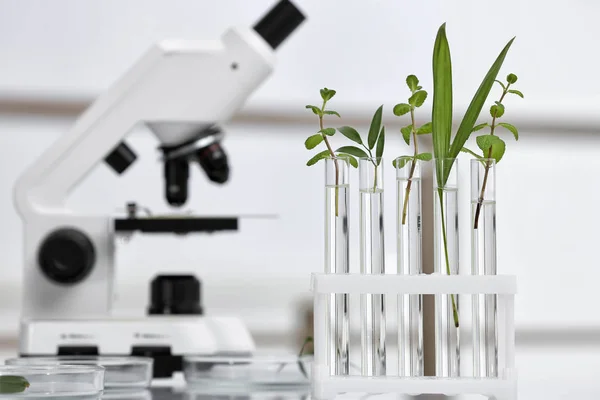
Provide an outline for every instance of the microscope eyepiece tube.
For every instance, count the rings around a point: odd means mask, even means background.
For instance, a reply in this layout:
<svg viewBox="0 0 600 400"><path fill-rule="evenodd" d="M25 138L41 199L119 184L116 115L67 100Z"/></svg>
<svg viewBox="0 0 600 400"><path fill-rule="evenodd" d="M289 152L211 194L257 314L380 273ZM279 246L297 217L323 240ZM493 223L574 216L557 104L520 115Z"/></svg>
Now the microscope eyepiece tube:
<svg viewBox="0 0 600 400"><path fill-rule="evenodd" d="M188 195L188 189L189 167L188 160L184 158L176 158L174 159L169 159L164 161L165 194L168 203L173 206L180 207L186 203Z"/></svg>
<svg viewBox="0 0 600 400"><path fill-rule="evenodd" d="M306 18L299 9L289 0L280 0L254 27L254 30L275 50Z"/></svg>

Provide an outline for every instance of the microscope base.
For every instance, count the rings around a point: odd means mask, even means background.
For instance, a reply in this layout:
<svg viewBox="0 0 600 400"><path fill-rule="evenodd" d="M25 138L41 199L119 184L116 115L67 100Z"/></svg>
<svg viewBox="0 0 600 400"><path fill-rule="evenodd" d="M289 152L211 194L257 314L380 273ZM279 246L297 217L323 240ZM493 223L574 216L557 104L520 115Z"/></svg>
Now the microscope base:
<svg viewBox="0 0 600 400"><path fill-rule="evenodd" d="M94 355L115 356L125 356L132 355L153 357L155 361L154 370L154 377L170 377L174 372L181 371L183 355L248 354L255 351L254 341L241 319L230 317L172 316L154 316L137 319L54 320L30 320L22 322L20 336L20 356Z"/></svg>

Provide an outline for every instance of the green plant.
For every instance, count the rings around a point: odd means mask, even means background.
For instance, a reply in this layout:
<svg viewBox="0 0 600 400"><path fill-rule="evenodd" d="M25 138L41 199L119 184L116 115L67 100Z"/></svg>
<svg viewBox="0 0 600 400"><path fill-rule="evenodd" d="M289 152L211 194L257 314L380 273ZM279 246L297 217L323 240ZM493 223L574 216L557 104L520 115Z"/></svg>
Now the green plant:
<svg viewBox="0 0 600 400"><path fill-rule="evenodd" d="M478 223L481 209L483 202L492 158L497 164L501 160L505 152L506 146L505 142L497 136L496 127L502 127L511 132L514 136L515 140L519 139L518 130L514 125L503 122L496 122L505 114L505 108L503 101L507 94L513 94L522 98L524 97L522 92L510 88L518 79L516 75L511 73L506 77L506 84L498 80L495 81L502 87L502 92L500 98L490 108L490 113L492 120L490 124L486 123L479 124L473 128L473 132L481 130L485 128L490 128L489 134L481 135L476 138L476 143L482 152L482 156L467 148L463 147L462 151L470 154L479 160L484 163L484 176L481 191L478 200L474 217L473 229L478 229Z"/></svg>
<svg viewBox="0 0 600 400"><path fill-rule="evenodd" d="M0 394L7 394L20 393L25 391L30 385L28 381L24 377L18 376L4 375L6 376L0 376Z"/></svg>
<svg viewBox="0 0 600 400"><path fill-rule="evenodd" d="M334 158L335 172L335 182L336 186L335 197L335 215L338 216L339 191L337 187L339 183L339 164L334 151L331 145L328 137L333 136L336 132L335 128L324 126L324 115L333 115L341 117L337 111L325 109L327 104L335 95L337 91L323 87L320 91L322 102L321 107L306 104L305 108L310 109L314 114L318 116L319 126L319 131L306 139L305 144L306 149L311 150L317 147L319 144L324 143L327 149L316 154L307 162L307 166L311 166L323 159L330 157ZM349 154L345 154L338 149L337 156L342 156L347 157L350 163L353 167L357 167L358 163L356 159Z"/></svg>
<svg viewBox="0 0 600 400"><path fill-rule="evenodd" d="M406 223L408 201L412 184L412 180L418 160L429 161L432 159L431 153L419 153L417 135L428 134L432 133L432 126L431 122L426 123L419 127L416 126L415 115L415 109L423 105L427 97L427 93L419 84L418 78L414 75L409 75L406 79L406 83L411 92L408 103L401 103L394 106L393 111L394 115L402 116L410 112L411 124L401 128L402 137L408 146L412 136L413 142L414 152L412 156L402 156L392 161L395 168L403 168L409 161L411 164L404 197L404 204L402 214L402 225Z"/></svg>
<svg viewBox="0 0 600 400"><path fill-rule="evenodd" d="M433 86L432 133L434 156L436 160L455 159L463 148L471 133L507 54L513 42L514 38L507 43L487 73L470 103L465 113L456 133L452 139L452 72L450 51L444 23L440 27L437 34L433 54ZM443 203L442 204L443 189L449 177L454 162L443 163L443 168L436 168L437 191L440 199L442 226L442 236L444 244L445 261L447 274L451 274L449 262ZM454 296L452 294L452 302L455 327L459 326L458 313Z"/></svg>
<svg viewBox="0 0 600 400"><path fill-rule="evenodd" d="M374 166L374 181L373 192L377 191L377 180L378 168L381 162L381 158L384 152L385 138L385 128L382 124L383 105L377 109L372 118L365 144L361 136L356 129L349 126L343 126L336 129L346 137L364 148L364 150L355 146L344 146L337 149L338 152L361 158L369 158ZM375 149L375 156L372 154Z"/></svg>

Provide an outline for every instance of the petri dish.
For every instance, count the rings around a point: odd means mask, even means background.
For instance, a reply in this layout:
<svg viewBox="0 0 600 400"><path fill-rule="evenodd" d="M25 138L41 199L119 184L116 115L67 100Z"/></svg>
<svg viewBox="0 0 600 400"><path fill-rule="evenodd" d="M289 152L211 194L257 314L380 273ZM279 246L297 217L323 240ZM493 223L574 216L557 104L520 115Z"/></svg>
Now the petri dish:
<svg viewBox="0 0 600 400"><path fill-rule="evenodd" d="M103 391L104 373L104 368L99 366L76 366L55 365L51 366L0 366L0 399L33 399L56 400L60 399L79 400L93 400L100 399Z"/></svg>
<svg viewBox="0 0 600 400"><path fill-rule="evenodd" d="M153 359L145 357L118 357L96 356L51 356L47 357L27 357L10 359L5 361L6 365L33 366L72 365L80 365L99 366L104 367L105 371L104 378L104 390L109 391L138 391L149 387L152 379L153 371Z"/></svg>
<svg viewBox="0 0 600 400"><path fill-rule="evenodd" d="M185 379L189 385L202 385L206 387L243 388L258 388L271 390L292 387L297 388L308 387L310 383L310 373L313 355L299 357L295 355L278 356L274 355L255 355L251 356L186 356L183 360L183 371Z"/></svg>

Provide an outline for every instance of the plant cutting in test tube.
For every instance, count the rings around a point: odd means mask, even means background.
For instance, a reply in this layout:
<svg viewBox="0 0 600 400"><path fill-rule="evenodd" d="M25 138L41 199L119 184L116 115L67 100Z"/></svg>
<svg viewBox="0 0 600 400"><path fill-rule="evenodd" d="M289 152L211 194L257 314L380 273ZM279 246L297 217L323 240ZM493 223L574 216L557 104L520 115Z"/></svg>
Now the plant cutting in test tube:
<svg viewBox="0 0 600 400"><path fill-rule="evenodd" d="M479 218L484 199L487 180L491 164L489 160L494 159L496 164L500 161L505 152L506 144L497 134L496 128L501 127L505 128L513 134L517 141L519 137L517 128L512 124L496 121L505 115L505 106L503 102L507 94L513 94L522 98L524 97L522 92L511 88L511 86L517 82L517 75L510 73L506 79L506 83L496 80L496 81L502 88L502 92L500 97L490 109L490 113L492 120L490 124L486 123L479 124L473 128L473 131L478 131L490 127L489 134L481 135L476 138L476 143L482 152L482 156L467 148L463 147L462 151L470 154L484 163L485 172L480 195L477 203L473 225L474 230L478 228Z"/></svg>
<svg viewBox="0 0 600 400"><path fill-rule="evenodd" d="M353 157L339 150L335 153L328 137L333 136L336 132L336 128L324 127L324 115L331 115L341 117L337 111L325 109L327 104L335 95L337 91L323 87L320 91L322 102L321 107L306 104L305 108L310 109L314 114L318 116L319 124L319 131L306 139L305 144L306 149L311 150L315 148L323 142L327 149L318 153L307 162L307 166L311 166L323 159L330 157L334 158L336 186L335 214L338 216L338 205L339 191L337 187L339 180L339 174L340 174L338 161L335 155L347 157L351 165L356 168L358 164L357 160Z"/></svg>
<svg viewBox="0 0 600 400"><path fill-rule="evenodd" d="M432 119L432 133L434 156L437 160L455 159L461 151L473 131L477 120L494 83L514 38L507 43L487 73L470 103L453 139L452 136L452 72L450 51L446 34L445 23L439 28L436 38L433 54L433 96ZM442 235L443 239L447 274L451 273L449 264L446 231L444 224L444 212L442 199L443 195L443 188L447 182L452 168L452 163L447 163L441 168L436 168L437 191L440 198L440 204L442 219ZM455 326L459 327L459 318L454 295L452 295L453 314Z"/></svg>
<svg viewBox="0 0 600 400"><path fill-rule="evenodd" d="M407 145L410 145L411 137L413 141L414 153L412 156L401 156L393 161L394 168L403 168L408 162L412 163L410 169L404 196L404 204L401 221L403 226L406 224L407 210L409 202L408 199L410 194L413 178L417 163L417 160L429 161L433 158L431 153L419 153L417 135L429 134L433 131L431 122L426 123L419 127L416 126L415 115L415 109L423 105L427 97L427 92L423 90L419 83L418 78L414 75L409 75L406 80L407 85L411 91L411 95L407 103L401 103L394 106L393 113L397 116L402 116L410 112L411 124L401 128L402 136Z"/></svg>

